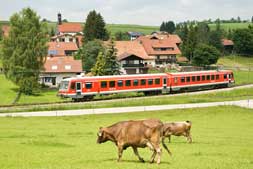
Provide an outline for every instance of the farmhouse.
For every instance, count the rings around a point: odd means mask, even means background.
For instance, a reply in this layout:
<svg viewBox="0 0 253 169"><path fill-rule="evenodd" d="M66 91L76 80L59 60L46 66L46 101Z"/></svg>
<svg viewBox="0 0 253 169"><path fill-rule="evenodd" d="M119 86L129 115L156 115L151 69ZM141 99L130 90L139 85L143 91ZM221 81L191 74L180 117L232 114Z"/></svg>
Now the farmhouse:
<svg viewBox="0 0 253 169"><path fill-rule="evenodd" d="M61 57L48 57L44 65L44 70L40 75L40 83L43 84L47 85L51 87L58 87L58 86L62 79L63 79L79 75L82 73L82 64L81 60L73 60L75 59L71 56L65 56Z"/></svg>
<svg viewBox="0 0 253 169"><path fill-rule="evenodd" d="M48 42L48 47L49 45L48 51L48 55L53 56L73 56L74 54L78 49L78 47L76 43L74 42Z"/></svg>
<svg viewBox="0 0 253 169"><path fill-rule="evenodd" d="M148 70L147 63L153 59L149 57L146 52L143 46L137 41L116 41L115 43L115 47L117 50L117 58L121 65L123 74L137 74L142 73L140 74L147 73Z"/></svg>
<svg viewBox="0 0 253 169"><path fill-rule="evenodd" d="M142 36L135 40L137 41L141 44L142 44L149 57L150 57L154 60L148 64L152 64L152 66L158 66L176 63L176 56L181 54L181 52L178 46L181 42L181 39L176 35L171 35L167 34L169 35L154 35Z"/></svg>
<svg viewBox="0 0 253 169"><path fill-rule="evenodd" d="M233 52L234 46L234 42L232 40L226 39L222 39L222 43L224 48L224 53L227 54L231 54Z"/></svg>

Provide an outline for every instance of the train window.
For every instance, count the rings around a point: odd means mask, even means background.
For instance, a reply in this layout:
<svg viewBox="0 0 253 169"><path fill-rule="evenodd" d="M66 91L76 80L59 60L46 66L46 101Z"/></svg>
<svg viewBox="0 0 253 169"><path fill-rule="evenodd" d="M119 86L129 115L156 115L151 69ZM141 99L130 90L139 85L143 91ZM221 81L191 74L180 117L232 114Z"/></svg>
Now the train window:
<svg viewBox="0 0 253 169"><path fill-rule="evenodd" d="M228 78L227 77L226 73L225 75L224 73L224 79Z"/></svg>
<svg viewBox="0 0 253 169"><path fill-rule="evenodd" d="M107 81L101 81L101 88L107 88Z"/></svg>
<svg viewBox="0 0 253 169"><path fill-rule="evenodd" d="M192 82L195 82L195 78L197 77L193 76L192 77Z"/></svg>
<svg viewBox="0 0 253 169"><path fill-rule="evenodd" d="M210 75L207 75L207 80L210 80Z"/></svg>
<svg viewBox="0 0 253 169"><path fill-rule="evenodd" d="M131 80L126 80L125 82L125 86L131 86Z"/></svg>
<svg viewBox="0 0 253 169"><path fill-rule="evenodd" d="M214 80L215 76L213 75L211 75L211 80Z"/></svg>
<svg viewBox="0 0 253 169"><path fill-rule="evenodd" d="M148 79L148 85L153 85L153 79Z"/></svg>
<svg viewBox="0 0 253 169"><path fill-rule="evenodd" d="M176 76L174 79L174 83L177 83L178 82L178 78Z"/></svg>
<svg viewBox="0 0 253 169"><path fill-rule="evenodd" d="M229 77L230 79L233 78L233 74L229 74Z"/></svg>
<svg viewBox="0 0 253 169"><path fill-rule="evenodd" d="M220 79L219 78L219 75L216 75L216 80Z"/></svg>
<svg viewBox="0 0 253 169"><path fill-rule="evenodd" d="M137 80L133 80L133 84L134 86L138 86L138 80L136 79Z"/></svg>
<svg viewBox="0 0 253 169"><path fill-rule="evenodd" d="M141 79L141 85L146 85L146 79Z"/></svg>
<svg viewBox="0 0 253 169"><path fill-rule="evenodd" d="M86 84L85 82L85 88L87 89L91 89L92 87L92 83L91 82L87 82Z"/></svg>
<svg viewBox="0 0 253 169"><path fill-rule="evenodd" d="M190 77L187 77L187 82L190 82Z"/></svg>
<svg viewBox="0 0 253 169"><path fill-rule="evenodd" d="M122 87L123 86L123 82L124 81L120 80L118 82L118 87Z"/></svg>
<svg viewBox="0 0 253 169"><path fill-rule="evenodd" d="M200 76L197 76L197 81L200 81Z"/></svg>
<svg viewBox="0 0 253 169"><path fill-rule="evenodd" d="M185 81L185 77L181 77L181 83L184 83Z"/></svg>
<svg viewBox="0 0 253 169"><path fill-rule="evenodd" d="M75 82L72 82L70 87L72 90L75 89Z"/></svg>
<svg viewBox="0 0 253 169"><path fill-rule="evenodd" d="M158 78L156 79L155 80L155 84L158 85L160 84L160 79Z"/></svg>
<svg viewBox="0 0 253 169"><path fill-rule="evenodd" d="M115 81L111 81L110 80L109 85L110 88L115 87Z"/></svg>
<svg viewBox="0 0 253 169"><path fill-rule="evenodd" d="M202 77L203 82L206 78L205 77L207 76L203 75L202 76Z"/></svg>

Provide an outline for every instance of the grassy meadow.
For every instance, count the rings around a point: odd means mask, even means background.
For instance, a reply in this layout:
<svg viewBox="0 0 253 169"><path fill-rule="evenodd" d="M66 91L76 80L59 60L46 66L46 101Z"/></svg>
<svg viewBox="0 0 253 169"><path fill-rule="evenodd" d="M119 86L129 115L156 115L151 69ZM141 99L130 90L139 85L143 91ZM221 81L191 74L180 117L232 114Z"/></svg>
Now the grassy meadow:
<svg viewBox="0 0 253 169"><path fill-rule="evenodd" d="M187 169L201 169L205 168L230 169L248 169L253 168L253 161L252 157L253 151L253 130L252 119L253 117L252 110L236 107L213 107L196 109L157 111L136 113L80 116L70 117L33 117L29 118L13 117L0 118L0 169L7 169L89 169L103 169L107 168L114 169L130 169L134 168L139 169L156 168L163 169L167 168L174 169L182 168ZM96 134L100 126L107 126L119 121L130 119L146 119L149 118L158 118L164 121L178 121L191 120L193 124L192 131L193 143L189 145L183 137L172 137L172 143L166 143L174 155L171 158L164 149L162 156L161 164L140 163L137 158L133 153L131 148L127 149L123 154L122 162L116 162L117 156L117 149L115 145L109 142L100 145L96 144ZM140 154L147 162L150 158L151 154L150 149L140 149Z"/></svg>

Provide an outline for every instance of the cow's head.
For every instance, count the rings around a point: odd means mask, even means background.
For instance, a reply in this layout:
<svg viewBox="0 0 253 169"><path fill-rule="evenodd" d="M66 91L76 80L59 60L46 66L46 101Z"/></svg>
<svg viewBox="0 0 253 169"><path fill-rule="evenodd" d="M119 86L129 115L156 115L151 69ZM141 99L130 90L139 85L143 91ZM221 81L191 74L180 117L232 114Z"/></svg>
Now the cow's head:
<svg viewBox="0 0 253 169"><path fill-rule="evenodd" d="M107 133L106 133L104 128L100 127L98 133L97 134L98 138L97 139L97 143L101 144L102 143L106 142L108 140Z"/></svg>

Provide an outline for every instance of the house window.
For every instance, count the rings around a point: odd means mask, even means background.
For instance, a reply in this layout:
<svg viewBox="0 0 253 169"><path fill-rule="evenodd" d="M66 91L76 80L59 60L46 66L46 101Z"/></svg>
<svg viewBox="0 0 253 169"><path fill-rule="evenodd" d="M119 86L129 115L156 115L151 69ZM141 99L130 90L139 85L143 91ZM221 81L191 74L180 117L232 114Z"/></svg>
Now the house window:
<svg viewBox="0 0 253 169"><path fill-rule="evenodd" d="M158 78L156 79L155 80L155 84L158 85L160 84L160 79Z"/></svg>
<svg viewBox="0 0 253 169"><path fill-rule="evenodd" d="M138 80L133 80L133 84L134 86L138 86Z"/></svg>
<svg viewBox="0 0 253 169"><path fill-rule="evenodd" d="M68 70L72 69L71 68L71 65L65 65L65 69Z"/></svg>
<svg viewBox="0 0 253 169"><path fill-rule="evenodd" d="M141 79L141 85L146 85L146 79Z"/></svg>
<svg viewBox="0 0 253 169"><path fill-rule="evenodd" d="M57 70L58 68L58 66L57 65L53 65L52 68L52 70Z"/></svg>
<svg viewBox="0 0 253 169"><path fill-rule="evenodd" d="M123 86L123 82L124 81L120 80L118 82L118 87L122 87Z"/></svg>
<svg viewBox="0 0 253 169"><path fill-rule="evenodd" d="M101 88L107 88L107 81L102 81L101 84Z"/></svg>
<svg viewBox="0 0 253 169"><path fill-rule="evenodd" d="M52 77L45 77L44 81L46 82L44 83L52 83Z"/></svg>
<svg viewBox="0 0 253 169"><path fill-rule="evenodd" d="M125 86L131 86L131 80L126 80L125 82Z"/></svg>
<svg viewBox="0 0 253 169"><path fill-rule="evenodd" d="M92 87L92 83L91 82L87 82L86 84L85 82L85 88L87 89L91 89Z"/></svg>

